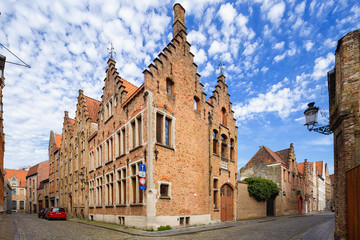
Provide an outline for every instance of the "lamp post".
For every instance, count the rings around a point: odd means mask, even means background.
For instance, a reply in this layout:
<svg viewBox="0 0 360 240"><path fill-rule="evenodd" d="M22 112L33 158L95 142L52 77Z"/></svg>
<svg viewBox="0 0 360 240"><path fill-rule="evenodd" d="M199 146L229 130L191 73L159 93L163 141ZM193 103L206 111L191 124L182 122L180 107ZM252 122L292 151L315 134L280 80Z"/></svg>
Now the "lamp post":
<svg viewBox="0 0 360 240"><path fill-rule="evenodd" d="M312 102L308 104L308 108L304 111L305 119L305 125L306 125L308 130L310 131L314 131L325 135L329 135L333 133L332 132L329 127L331 126L329 124L325 125L320 125L317 121L317 119L319 108L313 105L316 103Z"/></svg>

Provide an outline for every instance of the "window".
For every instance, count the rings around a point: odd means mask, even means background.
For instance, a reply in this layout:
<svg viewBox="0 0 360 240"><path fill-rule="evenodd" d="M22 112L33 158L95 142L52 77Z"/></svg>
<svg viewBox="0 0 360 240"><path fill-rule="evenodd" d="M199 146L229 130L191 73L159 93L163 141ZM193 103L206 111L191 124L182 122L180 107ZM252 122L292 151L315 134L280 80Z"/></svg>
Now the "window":
<svg viewBox="0 0 360 240"><path fill-rule="evenodd" d="M13 188L12 191L12 196L15 196L16 194L16 188Z"/></svg>
<svg viewBox="0 0 360 240"><path fill-rule="evenodd" d="M112 99L111 99L106 103L105 114L105 120L106 120L112 116Z"/></svg>
<svg viewBox="0 0 360 240"><path fill-rule="evenodd" d="M168 95L173 95L173 85L174 85L172 80L169 78L167 78L166 81L166 91Z"/></svg>
<svg viewBox="0 0 360 240"><path fill-rule="evenodd" d="M166 199L171 199L171 184L167 182L159 182L159 194L160 192L159 198Z"/></svg>
<svg viewBox="0 0 360 240"><path fill-rule="evenodd" d="M121 132L122 132L122 154L125 154L126 152L126 134L125 127L124 127Z"/></svg>
<svg viewBox="0 0 360 240"><path fill-rule="evenodd" d="M102 204L102 177L100 177L96 179L96 205L99 206Z"/></svg>
<svg viewBox="0 0 360 240"><path fill-rule="evenodd" d="M213 180L213 205L214 203L213 208L215 209L219 209L219 199L218 201L219 197L218 184L218 180L219 179L215 178Z"/></svg>
<svg viewBox="0 0 360 240"><path fill-rule="evenodd" d="M130 169L131 171L131 175L130 179L131 183L131 197L132 203L143 203L143 190L140 190L139 187L139 178L138 174L139 164L143 163L141 162L137 162L139 163L132 164Z"/></svg>
<svg viewBox="0 0 360 240"><path fill-rule="evenodd" d="M123 169L118 170L117 191L117 202L120 204L126 204L126 187L127 189L126 182L127 172L126 168L121 168Z"/></svg>
<svg viewBox="0 0 360 240"><path fill-rule="evenodd" d="M23 210L25 205L25 202L24 201L20 201L20 210Z"/></svg>
<svg viewBox="0 0 360 240"><path fill-rule="evenodd" d="M105 188L106 200L105 198L106 205L113 205L114 201L113 200L113 173L111 173L106 175L106 190Z"/></svg>
<svg viewBox="0 0 360 240"><path fill-rule="evenodd" d="M157 113L156 118L156 140L158 143L162 143L162 131L163 133L162 125L163 115L162 115L159 113Z"/></svg>
<svg viewBox="0 0 360 240"><path fill-rule="evenodd" d="M106 162L112 161L113 159L113 139L111 136L106 142Z"/></svg>
<svg viewBox="0 0 360 240"><path fill-rule="evenodd" d="M12 178L11 183L12 187L13 186L17 185L17 181L16 178Z"/></svg>
<svg viewBox="0 0 360 240"><path fill-rule="evenodd" d="M227 126L227 113L225 108L223 107L221 110L221 124L222 124L226 126Z"/></svg>
<svg viewBox="0 0 360 240"><path fill-rule="evenodd" d="M137 119L137 142L138 140L137 144L138 146L142 144L142 116L140 115Z"/></svg>
<svg viewBox="0 0 360 240"><path fill-rule="evenodd" d="M81 144L82 147L81 154L82 167L84 167L84 163L85 149L85 144L84 139Z"/></svg>
<svg viewBox="0 0 360 240"><path fill-rule="evenodd" d="M199 98L195 97L194 98L194 110L199 111Z"/></svg>
<svg viewBox="0 0 360 240"><path fill-rule="evenodd" d="M135 121L133 121L132 123L131 121L131 125L132 141L132 147L135 148L136 146L136 132Z"/></svg>
<svg viewBox="0 0 360 240"><path fill-rule="evenodd" d="M218 140L218 132L215 130L213 130L213 152L214 154L218 154L217 146Z"/></svg>
<svg viewBox="0 0 360 240"><path fill-rule="evenodd" d="M173 128L173 120L171 117L162 115L161 113L157 113L156 118L156 139L157 143L158 143L171 147L173 146L173 138L172 134Z"/></svg>
<svg viewBox="0 0 360 240"><path fill-rule="evenodd" d="M89 154L89 168L90 170L94 169L95 158L94 157L94 151L91 151Z"/></svg>
<svg viewBox="0 0 360 240"><path fill-rule="evenodd" d="M227 158L227 136L225 135L221 135L221 157L226 158Z"/></svg>
<svg viewBox="0 0 360 240"><path fill-rule="evenodd" d="M94 180L90 180L89 183L89 206L94 206Z"/></svg>
<svg viewBox="0 0 360 240"><path fill-rule="evenodd" d="M17 202L18 201L14 200L12 202L12 210L16 210L17 208Z"/></svg>

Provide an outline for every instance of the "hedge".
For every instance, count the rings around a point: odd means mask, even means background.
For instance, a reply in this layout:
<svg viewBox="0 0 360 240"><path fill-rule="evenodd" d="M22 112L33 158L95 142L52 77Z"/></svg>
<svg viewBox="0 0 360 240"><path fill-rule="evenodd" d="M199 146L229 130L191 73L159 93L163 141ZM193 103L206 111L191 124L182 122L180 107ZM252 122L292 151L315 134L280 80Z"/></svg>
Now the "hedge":
<svg viewBox="0 0 360 240"><path fill-rule="evenodd" d="M258 177L250 177L243 180L247 183L248 183L248 189L249 195L253 197L258 201L264 201L277 196L279 193L279 189L275 183L273 181L266 179Z"/></svg>

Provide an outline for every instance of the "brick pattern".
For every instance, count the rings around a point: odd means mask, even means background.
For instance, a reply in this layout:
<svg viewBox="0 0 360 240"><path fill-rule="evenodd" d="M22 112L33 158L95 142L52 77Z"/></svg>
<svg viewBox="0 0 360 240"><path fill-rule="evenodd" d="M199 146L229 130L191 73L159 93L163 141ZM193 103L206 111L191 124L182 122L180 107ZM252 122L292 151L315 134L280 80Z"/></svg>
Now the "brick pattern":
<svg viewBox="0 0 360 240"><path fill-rule="evenodd" d="M347 34L339 40L335 54L335 65L334 72L329 72L328 75L330 118L330 126L334 133L334 146L335 186L335 239L343 239L347 237L347 214L348 210L346 204L346 172L355 166L360 163L360 153L359 149L360 139L359 135L360 129L359 119L360 115L359 108L359 87L360 83L359 79L360 69L360 29Z"/></svg>

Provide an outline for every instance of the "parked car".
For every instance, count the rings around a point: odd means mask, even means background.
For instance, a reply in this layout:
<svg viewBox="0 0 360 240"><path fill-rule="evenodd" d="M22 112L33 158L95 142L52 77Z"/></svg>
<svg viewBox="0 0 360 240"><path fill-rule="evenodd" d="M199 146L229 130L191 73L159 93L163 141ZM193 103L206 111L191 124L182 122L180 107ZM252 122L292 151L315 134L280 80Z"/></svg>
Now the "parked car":
<svg viewBox="0 0 360 240"><path fill-rule="evenodd" d="M45 213L46 215L46 211L50 210L47 208L42 208L38 213L38 218L44 218L46 217Z"/></svg>
<svg viewBox="0 0 360 240"><path fill-rule="evenodd" d="M50 220L53 219L62 219L66 220L66 210L64 208L60 207L51 207L46 213L46 219Z"/></svg>

